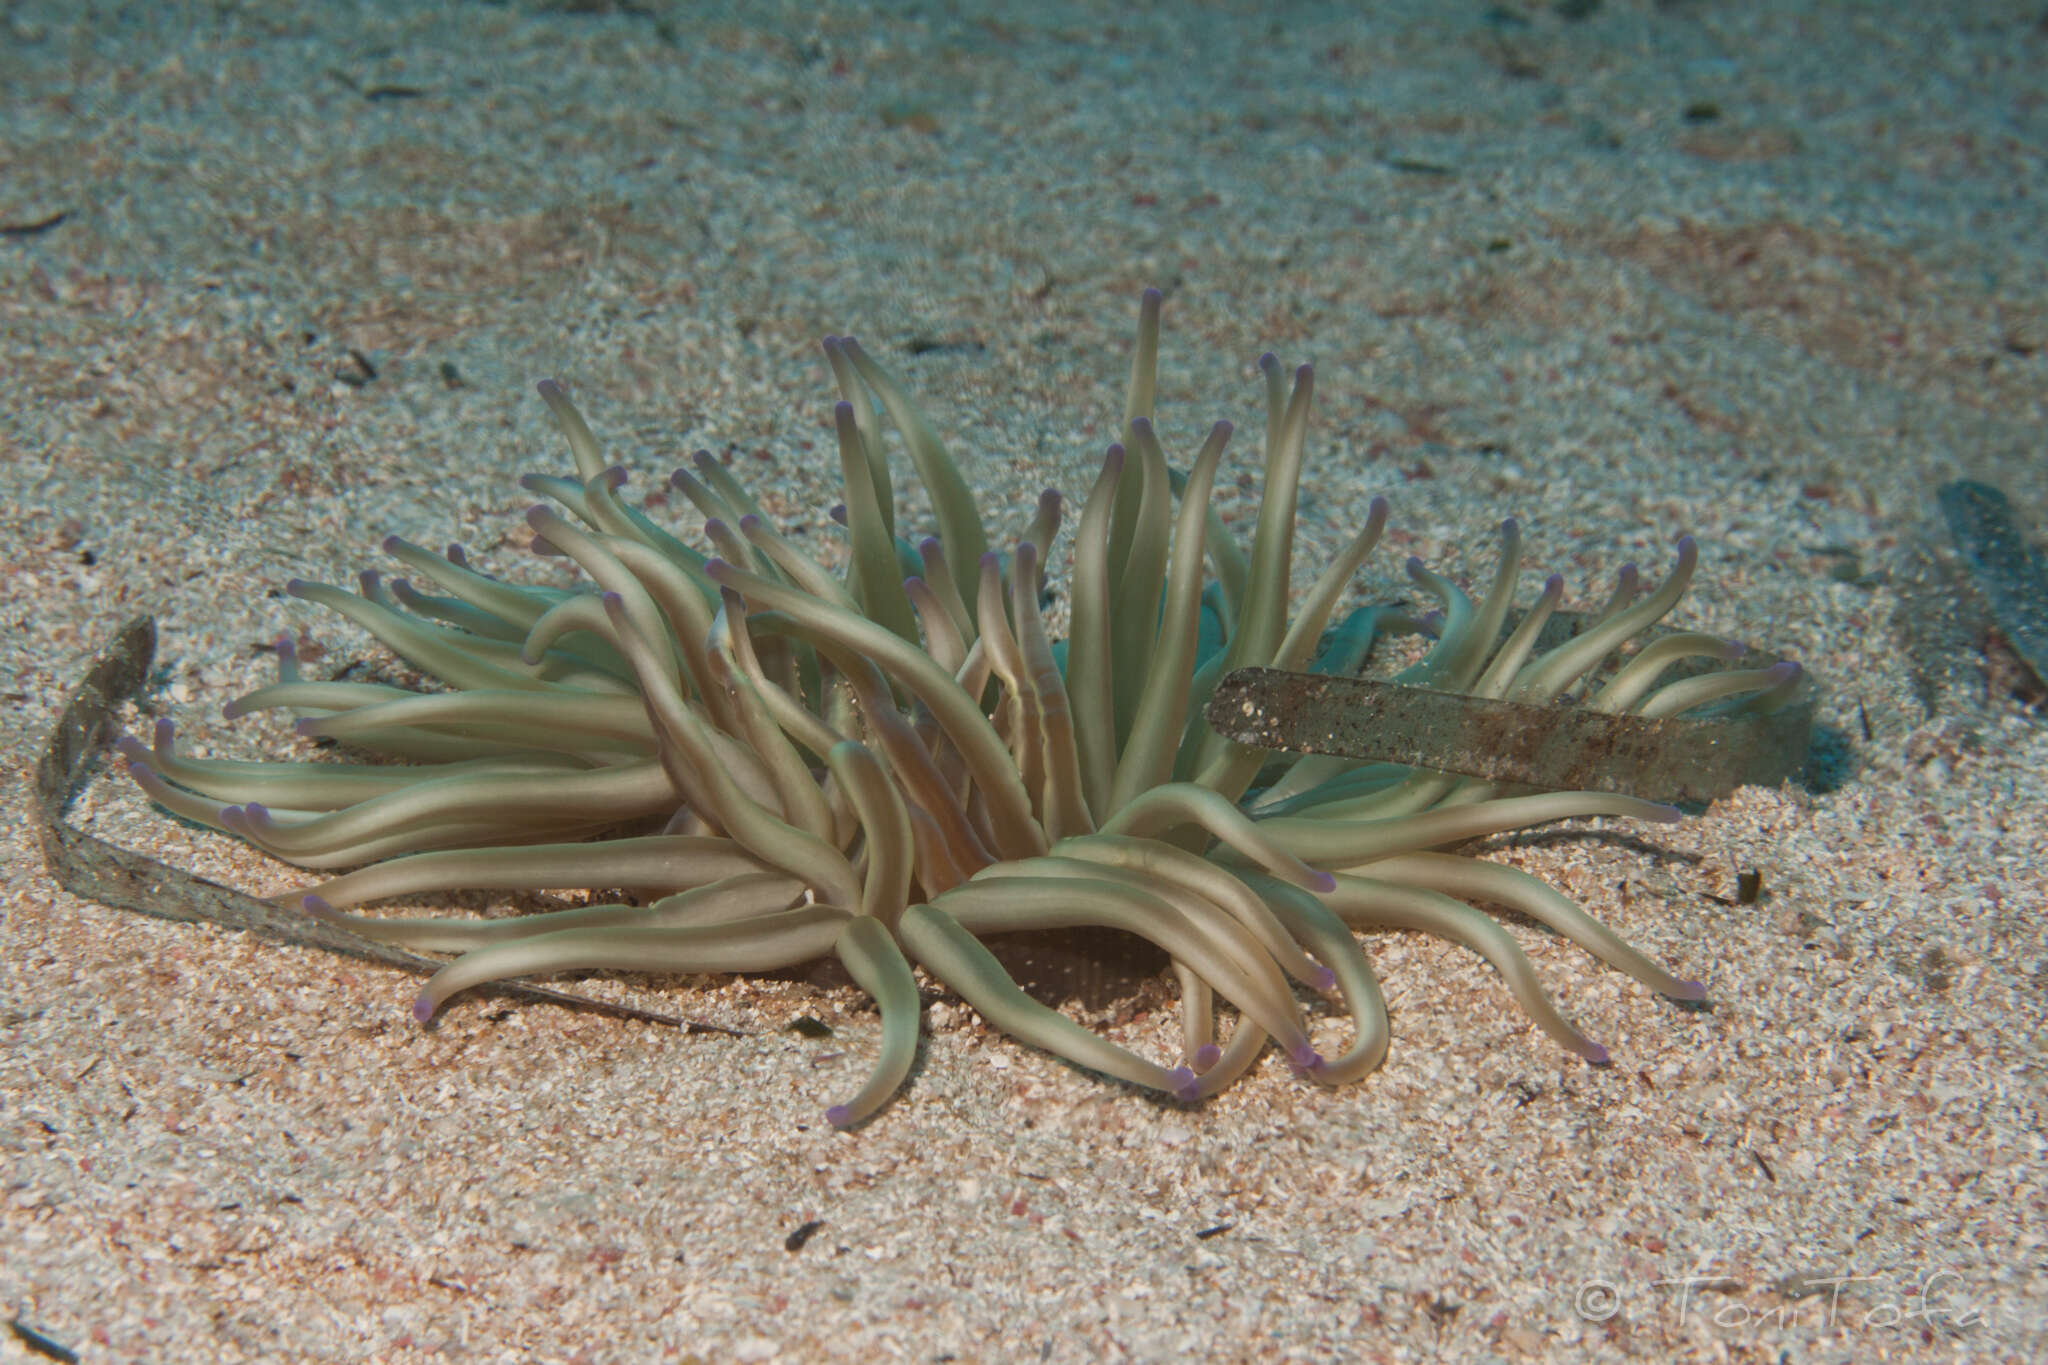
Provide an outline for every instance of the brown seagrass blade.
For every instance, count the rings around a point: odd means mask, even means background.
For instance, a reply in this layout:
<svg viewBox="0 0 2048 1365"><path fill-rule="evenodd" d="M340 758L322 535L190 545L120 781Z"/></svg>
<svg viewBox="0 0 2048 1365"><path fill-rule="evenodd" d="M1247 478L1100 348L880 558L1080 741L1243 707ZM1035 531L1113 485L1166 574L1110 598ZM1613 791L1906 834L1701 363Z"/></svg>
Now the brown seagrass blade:
<svg viewBox="0 0 2048 1365"><path fill-rule="evenodd" d="M1807 751L1814 706L1805 695L1771 712L1720 719L1649 719L1566 706L1508 702L1367 679L1247 667L1222 678L1205 711L1214 730L1240 743L1285 752L1328 754L1475 777L1514 786L1623 793L1660 801L1708 802L1749 783L1772 785L1800 771Z"/></svg>
<svg viewBox="0 0 2048 1365"><path fill-rule="evenodd" d="M71 825L65 816L70 803L91 774L121 705L143 689L154 659L157 627L150 617L136 617L125 624L76 689L54 727L38 765L31 809L50 876L63 888L82 899L167 919L218 924L279 942L310 946L430 975L444 963L371 940L288 907L251 896L106 842ZM527 983L506 982L488 990L698 1031L735 1032L729 1029Z"/></svg>

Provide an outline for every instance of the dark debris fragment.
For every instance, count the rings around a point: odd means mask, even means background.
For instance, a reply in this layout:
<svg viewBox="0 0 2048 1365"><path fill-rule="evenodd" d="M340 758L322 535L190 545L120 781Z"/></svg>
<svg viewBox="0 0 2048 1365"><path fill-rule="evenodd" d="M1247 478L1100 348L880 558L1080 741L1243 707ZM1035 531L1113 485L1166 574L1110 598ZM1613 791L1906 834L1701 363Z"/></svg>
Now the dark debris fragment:
<svg viewBox="0 0 2048 1365"><path fill-rule="evenodd" d="M0 222L0 238L25 238L38 236L59 226L70 217L70 210L61 210L37 219L15 222Z"/></svg>
<svg viewBox="0 0 2048 1365"><path fill-rule="evenodd" d="M76 1365L80 1358L76 1352L17 1318L11 1317L7 1321L11 1334L35 1355L67 1365Z"/></svg>

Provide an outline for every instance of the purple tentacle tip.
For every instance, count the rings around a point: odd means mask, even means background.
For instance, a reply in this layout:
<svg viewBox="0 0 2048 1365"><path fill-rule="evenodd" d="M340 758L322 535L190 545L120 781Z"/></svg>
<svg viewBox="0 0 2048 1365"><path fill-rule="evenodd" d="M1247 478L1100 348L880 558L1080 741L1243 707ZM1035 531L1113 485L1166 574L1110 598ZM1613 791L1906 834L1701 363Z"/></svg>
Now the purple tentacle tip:
<svg viewBox="0 0 2048 1365"><path fill-rule="evenodd" d="M1177 1067L1166 1073L1166 1079L1175 1096L1182 1101L1192 1101L1200 1097L1199 1080L1193 1070L1185 1066Z"/></svg>
<svg viewBox="0 0 2048 1365"><path fill-rule="evenodd" d="M306 580L294 577L287 580L284 586L284 591L290 596L303 597L309 585Z"/></svg>
<svg viewBox="0 0 2048 1365"><path fill-rule="evenodd" d="M1652 803L1652 808L1646 812L1644 818L1661 823L1680 823L1684 818L1684 812L1676 805L1661 803Z"/></svg>
<svg viewBox="0 0 2048 1365"><path fill-rule="evenodd" d="M1416 575L1425 571L1426 567L1424 562L1419 555L1411 555L1405 563L1406 571L1411 575Z"/></svg>
<svg viewBox="0 0 2048 1365"><path fill-rule="evenodd" d="M436 1011L436 1004L429 996L422 994L416 998L411 1007L411 1015L416 1022L424 1024L432 1020Z"/></svg>
<svg viewBox="0 0 2048 1365"><path fill-rule="evenodd" d="M1543 591L1546 596L1551 595L1561 596L1564 588L1564 580L1562 575L1553 573L1545 581Z"/></svg>
<svg viewBox="0 0 2048 1365"><path fill-rule="evenodd" d="M1163 302L1163 293L1158 287L1146 287L1141 296L1141 302L1148 304Z"/></svg>
<svg viewBox="0 0 2048 1365"><path fill-rule="evenodd" d="M1610 1054L1605 1047L1596 1043L1588 1042L1585 1045L1584 1057L1589 1064L1597 1066L1606 1066L1610 1064Z"/></svg>
<svg viewBox="0 0 2048 1365"><path fill-rule="evenodd" d="M825 1115L827 1123L835 1129L843 1130L849 1127L852 1121L852 1117L848 1106L843 1104L836 1104L827 1108Z"/></svg>
<svg viewBox="0 0 2048 1365"><path fill-rule="evenodd" d="M1205 1071L1215 1066L1222 1056L1222 1049L1214 1043L1203 1044L1196 1051L1193 1059L1195 1070Z"/></svg>
<svg viewBox="0 0 2048 1365"><path fill-rule="evenodd" d="M1519 532L1519 523L1517 519L1511 516L1501 521L1500 532L1503 538L1510 538L1516 536Z"/></svg>
<svg viewBox="0 0 2048 1365"><path fill-rule="evenodd" d="M1315 970L1311 979L1311 983L1317 991L1327 991L1333 988L1337 982L1336 974L1333 969L1321 964L1315 964Z"/></svg>
<svg viewBox="0 0 2048 1365"><path fill-rule="evenodd" d="M388 534L380 544L380 548L387 554L392 554L405 544L401 537L395 534Z"/></svg>
<svg viewBox="0 0 2048 1365"><path fill-rule="evenodd" d="M1706 998L1707 991L1703 981L1688 980L1676 983L1676 988L1668 995L1671 999L1687 1001L1700 1001Z"/></svg>
<svg viewBox="0 0 2048 1365"><path fill-rule="evenodd" d="M300 900L301 909L311 915L321 918L340 915L336 909L317 894L309 893Z"/></svg>
<svg viewBox="0 0 2048 1365"><path fill-rule="evenodd" d="M543 529L544 525L552 516L551 509L544 504L535 504L528 507L524 514L524 518L530 526L537 530Z"/></svg>
<svg viewBox="0 0 2048 1365"><path fill-rule="evenodd" d="M1324 1059L1306 1039L1288 1048L1287 1055L1291 1064L1304 1073L1316 1070L1324 1064Z"/></svg>
<svg viewBox="0 0 2048 1365"><path fill-rule="evenodd" d="M1306 881L1307 888L1320 894L1329 894L1335 891L1337 884L1335 875L1325 870L1311 868L1311 875Z"/></svg>

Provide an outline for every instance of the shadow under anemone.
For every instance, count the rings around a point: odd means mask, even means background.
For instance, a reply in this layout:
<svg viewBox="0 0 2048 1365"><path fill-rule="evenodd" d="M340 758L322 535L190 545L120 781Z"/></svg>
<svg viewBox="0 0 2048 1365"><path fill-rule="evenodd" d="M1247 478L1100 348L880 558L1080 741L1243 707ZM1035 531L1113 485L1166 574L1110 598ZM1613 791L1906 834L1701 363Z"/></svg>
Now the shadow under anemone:
<svg viewBox="0 0 2048 1365"><path fill-rule="evenodd" d="M164 721L149 745L121 737L130 773L161 806L332 878L278 898L369 938L451 956L413 1004L423 1022L469 986L560 971L769 972L832 957L880 1006L879 1056L864 1086L826 1112L842 1128L877 1111L909 1073L921 1028L917 966L965 999L990 1025L1085 1068L1190 1102L1243 1076L1271 1040L1302 1074L1327 1085L1358 1080L1385 1058L1388 1014L1358 930L1417 930L1463 944L1492 963L1527 1016L1561 1045L1595 1063L1607 1056L1556 1011L1517 940L1475 902L1525 914L1669 998L1698 1000L1704 987L1663 970L1537 877L1447 850L1483 837L1576 817L1675 820L1674 808L1614 794L1513 791L1424 770L1247 748L1211 733L1201 707L1225 671L1246 666L1352 673L1387 633L1422 632L1429 646L1397 681L1540 704L1576 690L1586 705L1647 715L1722 713L1772 704L1783 671L1729 669L1740 647L1684 632L1629 651L1681 598L1698 560L1689 536L1654 591L1628 565L1592 621L1562 645L1538 645L1563 592L1557 576L1511 625L1521 533L1505 523L1498 571L1478 599L1414 559L1407 574L1438 606L1425 619L1338 604L1386 524L1384 499L1289 610L1294 520L1314 374L1264 355L1263 499L1248 552L1233 542L1209 498L1233 428L1216 423L1183 472L1170 467L1152 422L1162 296L1144 294L1120 443L1110 446L1082 505L1071 550L1069 634L1053 642L1041 611L1048 557L1066 509L1050 490L996 550L956 465L900 384L851 338L827 338L844 498L844 565L837 573L785 540L746 489L705 452L669 480L705 517L701 550L620 497L625 481L556 383L539 386L574 456L575 477L527 476L534 551L571 559L590 582L569 590L520 584L392 537L384 546L419 582L364 573L358 592L294 580L288 591L348 617L441 689L301 678L287 635L278 642L280 680L228 705L229 716L286 709L301 732L361 752L370 762L247 762L185 758ZM1169 965L1179 991L1180 1057L1160 1062L1107 1039L1023 990L984 940L1109 931L1142 939ZM367 902L464 890L536 891L632 887L635 901L496 918L403 918L349 913ZM914 541L898 526L890 433L929 494L936 533ZM1312 1044L1303 998L1334 996L1354 1024L1349 1046L1327 1057ZM1675 666L1703 659L1717 670L1666 682Z"/></svg>

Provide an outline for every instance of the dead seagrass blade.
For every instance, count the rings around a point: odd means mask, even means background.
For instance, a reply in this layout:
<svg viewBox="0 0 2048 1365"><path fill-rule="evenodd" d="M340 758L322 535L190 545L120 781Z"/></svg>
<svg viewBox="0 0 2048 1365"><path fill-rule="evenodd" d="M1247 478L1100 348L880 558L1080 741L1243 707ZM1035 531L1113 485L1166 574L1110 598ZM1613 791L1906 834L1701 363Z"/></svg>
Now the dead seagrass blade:
<svg viewBox="0 0 2048 1365"><path fill-rule="evenodd" d="M1747 784L1775 785L1804 765L1814 710L1809 691L1771 713L1727 719L1654 719L1569 707L1500 701L1382 681L1246 667L1223 677L1205 710L1210 726L1232 740L1261 748L1378 761L1535 788L1611 792L1662 801L1707 802Z"/></svg>
<svg viewBox="0 0 2048 1365"><path fill-rule="evenodd" d="M1977 481L1961 480L1944 484L1936 494L1965 573L1980 597L2004 645L2031 674L2037 688L2048 687L2048 565L2033 549L2012 505L1999 489Z"/></svg>
<svg viewBox="0 0 2048 1365"><path fill-rule="evenodd" d="M128 620L76 689L54 727L37 769L32 813L47 867L58 885L82 899L167 919L220 924L279 942L315 947L431 975L445 963L359 936L298 911L180 871L154 859L116 847L67 823L66 810L93 770L120 706L143 689L154 659L157 627L149 616ZM697 1031L735 1032L728 1029L525 983L503 983L497 988L506 993Z"/></svg>

